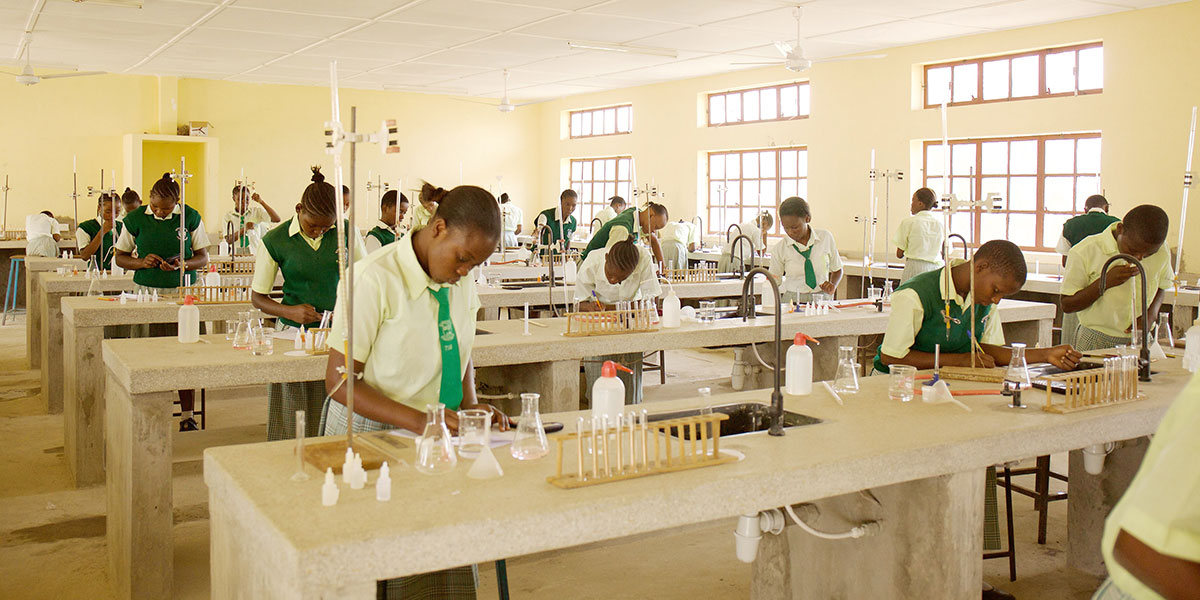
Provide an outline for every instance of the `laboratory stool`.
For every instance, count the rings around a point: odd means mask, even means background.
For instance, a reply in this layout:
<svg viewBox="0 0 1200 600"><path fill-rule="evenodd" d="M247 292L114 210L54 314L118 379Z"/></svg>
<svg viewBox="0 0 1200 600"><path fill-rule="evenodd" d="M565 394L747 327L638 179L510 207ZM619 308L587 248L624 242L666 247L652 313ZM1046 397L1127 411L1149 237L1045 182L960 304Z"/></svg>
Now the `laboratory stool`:
<svg viewBox="0 0 1200 600"><path fill-rule="evenodd" d="M1034 509L1039 512L1038 525L1038 544L1044 545L1046 541L1048 512L1049 502L1068 500L1068 492L1050 493L1049 488L1050 479L1056 479L1068 483L1068 476L1053 472L1050 468L1050 455L1037 457L1035 467L1020 468L1012 470L1012 476L1035 475L1035 484L1033 490L1019 485L1012 485L1012 489L1016 492L1034 499ZM998 485L1010 485L1006 482Z"/></svg>
<svg viewBox="0 0 1200 600"><path fill-rule="evenodd" d="M194 418L199 417L199 422L200 430L204 430L206 427L205 417L206 413L205 407L206 403L206 389L201 389L198 403L199 407L198 409L194 407L192 413ZM172 417L182 417L182 410L173 413ZM181 406L181 400L177 397L174 403L175 406Z"/></svg>
<svg viewBox="0 0 1200 600"><path fill-rule="evenodd" d="M982 555L984 560L1000 558L1008 558L1010 581L1016 581L1016 562L1013 525L1012 487L1011 477L1016 473L1006 465L1003 469L1003 480L997 480L997 486L1005 488L1006 510L1007 548L1001 551L986 552Z"/></svg>
<svg viewBox="0 0 1200 600"><path fill-rule="evenodd" d="M660 374L660 384L666 384L665 361L665 351L661 350L657 352L653 351L643 354L643 372L658 371ZM658 359L657 363L648 362L647 360L656 354L658 355Z"/></svg>
<svg viewBox="0 0 1200 600"><path fill-rule="evenodd" d="M20 279L20 271L25 258L25 255L15 255L11 257L3 309L3 317L0 317L0 325L6 324L7 318L10 312L16 312L17 296Z"/></svg>

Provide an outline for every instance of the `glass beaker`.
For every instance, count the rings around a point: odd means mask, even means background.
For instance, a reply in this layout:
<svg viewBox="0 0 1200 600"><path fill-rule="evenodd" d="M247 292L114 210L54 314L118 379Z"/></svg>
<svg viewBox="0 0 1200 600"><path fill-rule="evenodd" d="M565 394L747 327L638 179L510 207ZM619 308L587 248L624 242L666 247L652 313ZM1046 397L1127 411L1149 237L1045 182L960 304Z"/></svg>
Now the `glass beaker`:
<svg viewBox="0 0 1200 600"><path fill-rule="evenodd" d="M1026 345L1022 343L1012 343L1011 355L1008 367L1003 384L1004 391L1019 391L1031 388L1028 366L1025 357L1025 353Z"/></svg>
<svg viewBox="0 0 1200 600"><path fill-rule="evenodd" d="M227 342L233 342L237 329L239 321L231 319L229 320L225 320L225 338Z"/></svg>
<svg viewBox="0 0 1200 600"><path fill-rule="evenodd" d="M250 349L251 335L252 325L250 317L251 313L247 312L239 312L238 324L233 339L232 344L235 349Z"/></svg>
<svg viewBox="0 0 1200 600"><path fill-rule="evenodd" d="M701 323L713 323L715 320L716 301L711 301L703 300L699 302L699 309L697 312L697 320Z"/></svg>
<svg viewBox="0 0 1200 600"><path fill-rule="evenodd" d="M909 365L890 365L889 397L893 400L897 400L901 402L908 402L912 400L914 396L914 386L916 367Z"/></svg>
<svg viewBox="0 0 1200 600"><path fill-rule="evenodd" d="M273 337L272 332L259 324L252 324L250 336L250 348L253 355L258 356L265 356L273 354Z"/></svg>
<svg viewBox="0 0 1200 600"><path fill-rule="evenodd" d="M545 456L549 451L548 443L539 411L540 394L532 393L522 393L521 397L522 403L522 412L519 420L515 437L510 450L512 456L519 460L534 460Z"/></svg>
<svg viewBox="0 0 1200 600"><path fill-rule="evenodd" d="M458 410L459 455L464 458L475 458L479 455L487 441L487 435L490 425L491 415L490 411L481 409Z"/></svg>
<svg viewBox="0 0 1200 600"><path fill-rule="evenodd" d="M834 385L834 391L840 394L851 394L855 393L859 390L858 367L855 356L856 346L839 346L839 358Z"/></svg>
<svg viewBox="0 0 1200 600"><path fill-rule="evenodd" d="M457 456L453 449L452 438L445 421L445 406L440 403L432 403L427 406L427 420L423 434L417 441L417 470L426 474L441 474L451 471L457 463Z"/></svg>
<svg viewBox="0 0 1200 600"><path fill-rule="evenodd" d="M872 286L868 288L868 300L873 301L882 299L883 290L879 287Z"/></svg>

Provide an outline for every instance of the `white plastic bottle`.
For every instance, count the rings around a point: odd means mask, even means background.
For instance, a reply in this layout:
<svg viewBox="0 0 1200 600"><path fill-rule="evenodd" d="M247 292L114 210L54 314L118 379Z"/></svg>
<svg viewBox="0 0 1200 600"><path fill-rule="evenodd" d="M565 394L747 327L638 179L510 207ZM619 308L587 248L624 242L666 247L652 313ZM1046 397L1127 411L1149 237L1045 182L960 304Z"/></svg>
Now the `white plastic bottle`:
<svg viewBox="0 0 1200 600"><path fill-rule="evenodd" d="M563 269L563 280L566 285L575 285L577 278L577 267L576 263L568 258L565 262Z"/></svg>
<svg viewBox="0 0 1200 600"><path fill-rule="evenodd" d="M209 272L205 275L204 284L206 288L206 297L208 301L214 301L219 300L218 296L221 283L221 275L216 270L216 265L209 265Z"/></svg>
<svg viewBox="0 0 1200 600"><path fill-rule="evenodd" d="M674 290L670 289L667 296L663 299L662 318L662 328L678 328L681 324L681 301L675 294Z"/></svg>
<svg viewBox="0 0 1200 600"><path fill-rule="evenodd" d="M1185 341L1186 347L1183 362L1183 367L1190 372L1194 373L1200 370L1200 319L1197 319L1191 328L1186 332Z"/></svg>
<svg viewBox="0 0 1200 600"><path fill-rule="evenodd" d="M813 352L805 343L810 340L819 345L818 341L802 333L797 333L792 347L786 352L785 391L787 395L807 395L812 393L813 373Z"/></svg>
<svg viewBox="0 0 1200 600"><path fill-rule="evenodd" d="M594 382L591 395L592 415L597 418L607 415L611 421L619 416L623 411L625 404L625 385L617 376L615 371L619 368L627 372L633 371L612 361L605 361L602 366L601 377Z"/></svg>
<svg viewBox="0 0 1200 600"><path fill-rule="evenodd" d="M199 337L200 317L198 308L195 305L195 297L190 295L185 298L184 305L180 307L178 315L178 341L181 343L195 343L199 341Z"/></svg>

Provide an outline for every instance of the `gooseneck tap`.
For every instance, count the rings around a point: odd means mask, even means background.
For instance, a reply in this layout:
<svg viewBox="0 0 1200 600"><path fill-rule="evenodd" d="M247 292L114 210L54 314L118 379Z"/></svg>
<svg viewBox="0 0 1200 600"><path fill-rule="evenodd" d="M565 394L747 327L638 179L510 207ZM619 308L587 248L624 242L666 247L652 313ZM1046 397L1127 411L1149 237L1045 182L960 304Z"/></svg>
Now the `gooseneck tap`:
<svg viewBox="0 0 1200 600"><path fill-rule="evenodd" d="M1106 289L1106 274L1111 264L1118 260L1124 260L1136 267L1140 276L1143 325L1141 331L1142 342L1139 361L1139 381L1146 382L1151 382L1150 355L1150 341L1148 313L1147 282L1147 277L1143 266L1139 260L1128 254L1120 253L1106 260L1101 271L1099 279L1099 295L1103 295ZM1135 327L1137 323L1131 323L1131 327Z"/></svg>
<svg viewBox="0 0 1200 600"><path fill-rule="evenodd" d="M704 223L703 219L700 215L696 215L691 221L694 225L697 220L699 220L699 224L697 230L699 233L698 237L700 241L699 249L703 250L704 246Z"/></svg>
<svg viewBox="0 0 1200 600"><path fill-rule="evenodd" d="M952 233L947 236L947 238L957 238L961 242L963 249L964 254L963 256L964 260L969 260L969 247L967 242L964 237L960 234L956 233Z"/></svg>
<svg viewBox="0 0 1200 600"><path fill-rule="evenodd" d="M775 353L774 386L771 398L771 412L773 420L768 432L772 436L781 436L785 435L783 427L783 396L781 392L781 374L780 361L783 356L782 347L782 323L781 296L778 284L768 270L760 267L756 267L747 273L744 280L742 293L743 321L756 317L752 289L752 284L756 274L762 274L773 290L775 301L774 307L775 325Z"/></svg>
<svg viewBox="0 0 1200 600"><path fill-rule="evenodd" d="M749 237L740 234L734 239L730 249L731 265L735 273L739 276L746 274L747 270L743 248L747 246L751 247L751 266L754 262L754 256L753 243ZM746 246L741 245L740 240L746 240Z"/></svg>

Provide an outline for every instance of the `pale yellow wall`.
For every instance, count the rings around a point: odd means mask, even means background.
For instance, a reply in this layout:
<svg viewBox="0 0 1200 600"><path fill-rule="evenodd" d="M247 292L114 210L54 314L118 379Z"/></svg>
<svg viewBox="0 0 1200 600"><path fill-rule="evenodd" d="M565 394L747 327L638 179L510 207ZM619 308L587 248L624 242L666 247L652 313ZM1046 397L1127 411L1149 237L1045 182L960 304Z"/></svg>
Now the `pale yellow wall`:
<svg viewBox="0 0 1200 600"><path fill-rule="evenodd" d="M1103 135L1103 184L1117 214L1141 203L1157 203L1172 216L1171 246L1175 245L1190 107L1200 103L1200 79L1188 74L1200 60L1200 38L1194 34L1200 20L1200 1L1069 22L890 49L885 59L818 64L801 78L775 67L572 97L544 105L541 120L543 151L541 160L542 190L554 190L567 183L560 166L569 157L633 154L641 183L653 177L666 196L672 218L691 218L705 199L697 196L697 184L707 176L696 159L706 151L797 144L809 146L809 199L813 204L815 222L832 230L844 252L862 253L862 229L851 218L867 211L869 188L867 173L871 148L876 149L878 169L906 169L910 176L902 189L894 186L890 217L893 225L908 212L906 196L918 186L920 172L909 149L914 140L941 138L939 111L913 108L914 66L924 63L1096 40L1105 42L1105 92L1093 96L1020 101L949 109L950 136L970 137L1100 130ZM702 93L806 78L812 81L812 118L798 121L711 128L697 126L697 98ZM563 111L627 102L634 104L634 134L577 140L564 139L560 125ZM1185 245L1185 258L1200 254L1200 234L1192 233ZM881 226L877 244L883 246L884 234Z"/></svg>

